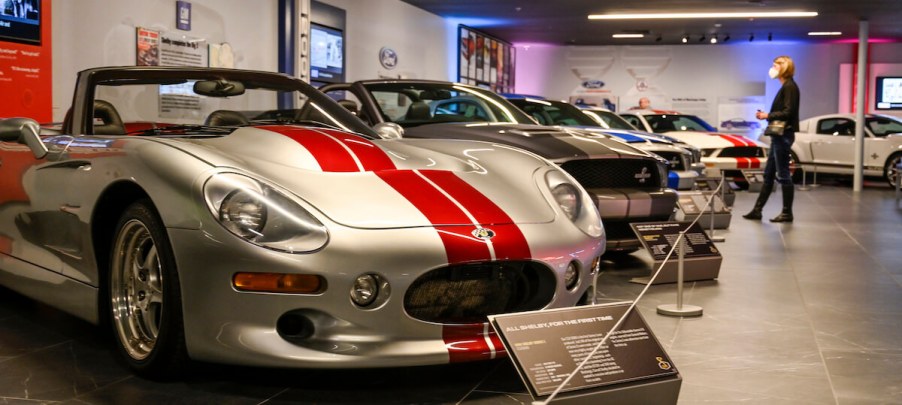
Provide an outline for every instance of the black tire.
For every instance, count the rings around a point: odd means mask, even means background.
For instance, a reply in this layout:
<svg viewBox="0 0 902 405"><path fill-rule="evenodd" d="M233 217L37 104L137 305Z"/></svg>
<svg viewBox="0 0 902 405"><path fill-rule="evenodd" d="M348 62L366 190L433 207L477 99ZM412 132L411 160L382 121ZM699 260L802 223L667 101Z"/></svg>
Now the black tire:
<svg viewBox="0 0 902 405"><path fill-rule="evenodd" d="M166 379L180 376L188 361L184 335L179 278L170 243L162 222L149 200L139 200L129 206L118 221L111 248L108 283L109 317L117 353L138 374L151 379Z"/></svg>
<svg viewBox="0 0 902 405"><path fill-rule="evenodd" d="M900 172L895 168L902 159L902 153L895 153L888 158L884 167L883 175L892 188L896 188L896 177L900 175Z"/></svg>

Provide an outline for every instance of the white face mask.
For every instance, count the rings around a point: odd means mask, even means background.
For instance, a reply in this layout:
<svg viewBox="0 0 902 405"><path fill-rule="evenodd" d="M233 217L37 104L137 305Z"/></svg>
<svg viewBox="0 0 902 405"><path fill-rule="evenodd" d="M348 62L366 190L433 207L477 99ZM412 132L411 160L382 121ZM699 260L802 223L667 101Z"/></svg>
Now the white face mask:
<svg viewBox="0 0 902 405"><path fill-rule="evenodd" d="M776 79L779 73L779 72L776 68L772 67L771 67L768 72L769 77L772 79Z"/></svg>

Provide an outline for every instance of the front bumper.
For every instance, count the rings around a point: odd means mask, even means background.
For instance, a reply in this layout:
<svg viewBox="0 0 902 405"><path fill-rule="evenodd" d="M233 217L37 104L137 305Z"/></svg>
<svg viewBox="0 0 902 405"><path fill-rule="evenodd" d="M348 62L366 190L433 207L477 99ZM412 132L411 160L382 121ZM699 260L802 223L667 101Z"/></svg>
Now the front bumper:
<svg viewBox="0 0 902 405"><path fill-rule="evenodd" d="M409 316L404 309L405 292L423 274L448 264L446 252L434 228L367 230L328 225L331 239L325 248L312 254L289 254L264 249L237 239L214 224L200 230L168 229L180 275L185 336L189 354L195 360L255 366L309 368L354 368L421 365L488 359L504 354L503 346L487 324L450 325L420 321ZM603 253L603 238L589 238L566 220L557 219L554 223L519 225L530 247L531 261L542 264L552 271L557 282L549 308L574 306L592 284L593 260ZM231 278L235 272L265 272L316 274L326 278L327 290L316 295L239 292L232 287ZM351 301L349 293L355 279L365 273L377 274L390 284L390 295L375 308L360 308ZM312 323L313 334L302 339L285 339L276 328L279 318L288 313L299 314ZM569 263L577 263L580 282L570 291L563 286L563 274Z"/></svg>
<svg viewBox="0 0 902 405"><path fill-rule="evenodd" d="M606 188L602 189L586 189L596 199L607 239L606 250L629 250L641 247L639 240L628 224L635 222L666 221L673 215L677 199L677 194L674 190L665 188L655 189Z"/></svg>

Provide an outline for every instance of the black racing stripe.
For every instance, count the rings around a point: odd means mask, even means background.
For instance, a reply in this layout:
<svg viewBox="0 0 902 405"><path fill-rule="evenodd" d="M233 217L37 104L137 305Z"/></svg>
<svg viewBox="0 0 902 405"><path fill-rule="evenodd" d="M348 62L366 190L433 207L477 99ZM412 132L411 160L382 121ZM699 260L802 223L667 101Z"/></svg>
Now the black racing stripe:
<svg viewBox="0 0 902 405"><path fill-rule="evenodd" d="M588 158L589 153L559 138L561 137L571 137L571 134L551 128L536 126L514 126L510 127L497 125L483 126L469 126L457 124L432 124L406 128L404 136L409 138L458 139L493 142L521 148L551 160L558 159ZM599 146L599 155L606 148ZM608 149L605 153L612 153Z"/></svg>

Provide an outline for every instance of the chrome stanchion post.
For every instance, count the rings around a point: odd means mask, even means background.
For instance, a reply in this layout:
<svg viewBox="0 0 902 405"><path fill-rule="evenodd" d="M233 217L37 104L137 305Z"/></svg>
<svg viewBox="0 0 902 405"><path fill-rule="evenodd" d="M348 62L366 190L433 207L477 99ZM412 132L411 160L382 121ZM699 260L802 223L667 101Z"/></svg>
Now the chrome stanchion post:
<svg viewBox="0 0 902 405"><path fill-rule="evenodd" d="M814 170L813 177L813 181L811 185L808 186L811 188L815 188L820 186L821 185L817 184L817 170L818 166L815 164L813 164Z"/></svg>
<svg viewBox="0 0 902 405"><path fill-rule="evenodd" d="M803 184L799 187L798 188L799 191L807 191L811 190L811 187L808 187L806 183L807 175L803 169L802 174ZM800 164L797 168L797 170L802 170Z"/></svg>
<svg viewBox="0 0 902 405"><path fill-rule="evenodd" d="M717 194L712 192L711 197L711 201L709 205L710 211L710 225L709 238L714 242L722 242L726 239L724 237L716 235L714 226L715 224L715 213L716 209L715 198ZM722 194L725 186L725 178L721 170L721 182L719 186Z"/></svg>
<svg viewBox="0 0 902 405"><path fill-rule="evenodd" d="M677 301L676 305L670 304L662 304L657 307L657 313L670 316L701 316L703 312L702 307L691 305L683 305L684 264L686 246L685 237L685 231L680 231L677 241L678 260L677 277Z"/></svg>

